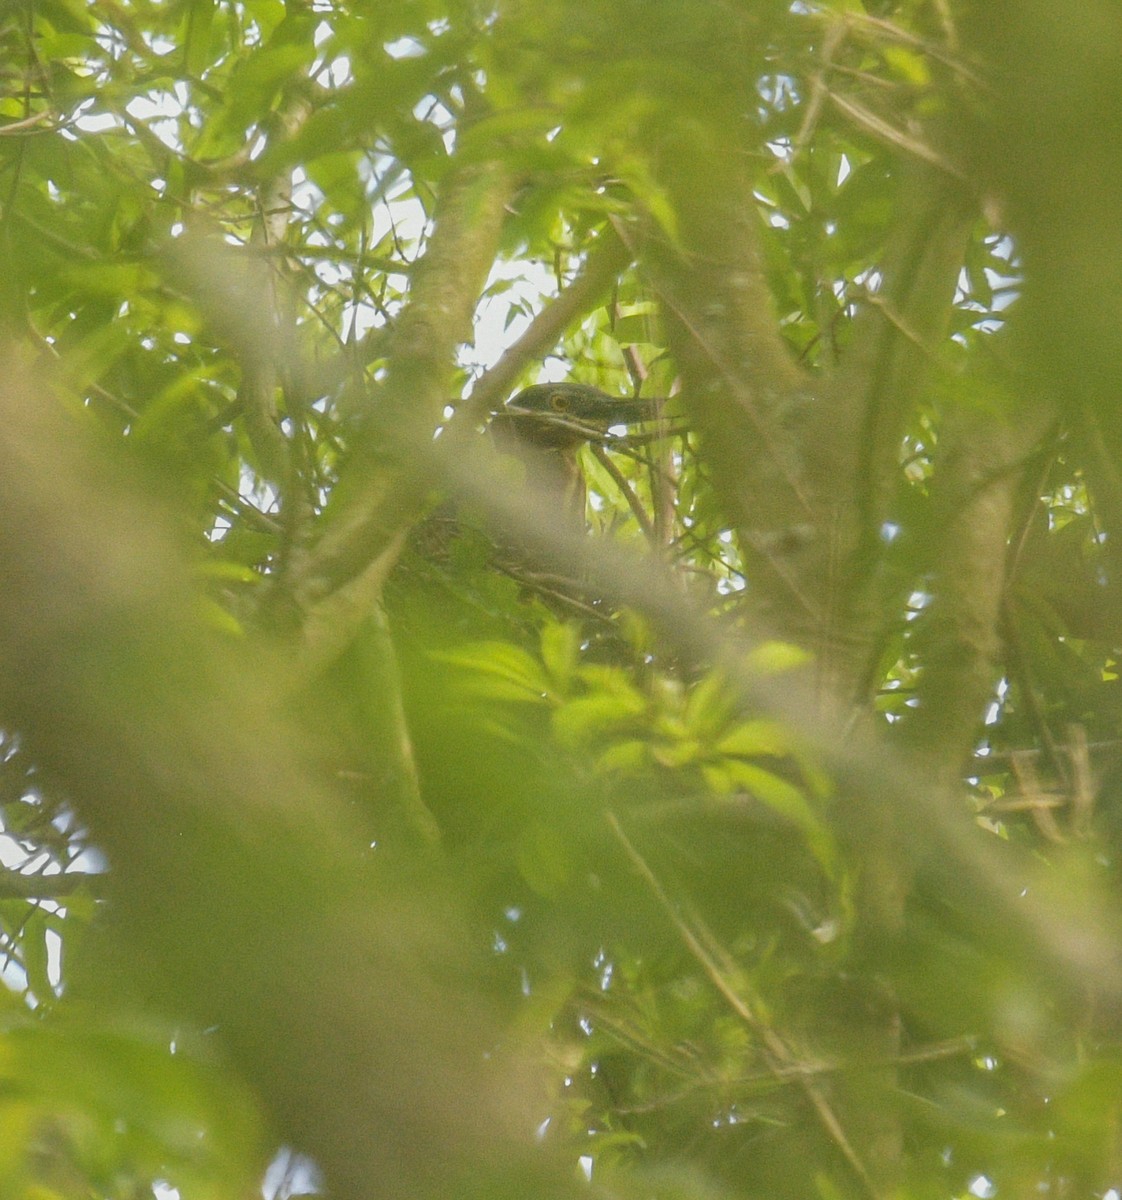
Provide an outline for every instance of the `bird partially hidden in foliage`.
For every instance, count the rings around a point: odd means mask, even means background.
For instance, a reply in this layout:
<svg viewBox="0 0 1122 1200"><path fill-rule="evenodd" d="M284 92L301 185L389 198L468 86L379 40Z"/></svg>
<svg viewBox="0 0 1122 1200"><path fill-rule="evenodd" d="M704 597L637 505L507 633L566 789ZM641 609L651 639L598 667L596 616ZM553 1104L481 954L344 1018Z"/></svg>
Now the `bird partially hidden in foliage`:
<svg viewBox="0 0 1122 1200"><path fill-rule="evenodd" d="M656 414L656 401L652 399L616 399L589 385L571 383L535 384L522 390L494 415L493 428L509 430L520 440L542 448L573 450L584 442L601 438L613 427L631 425L652 419Z"/></svg>
<svg viewBox="0 0 1122 1200"><path fill-rule="evenodd" d="M490 430L500 451L517 459L522 465L527 484L532 487L540 505L544 498L547 506L540 510L552 529L567 528L569 532L586 532L586 483L577 452L586 444L609 445L616 430L656 419L660 403L655 399L615 398L592 386L575 383L535 384L520 391L493 415ZM554 600L581 609L589 598L577 581L556 576L556 567L519 547L505 547L494 563L522 581L526 587L543 596L552 591Z"/></svg>
<svg viewBox="0 0 1122 1200"><path fill-rule="evenodd" d="M578 450L584 443L603 441L611 429L649 421L657 415L655 399L616 399L591 386L573 383L536 384L522 390L493 416L491 429L501 450L519 457L526 469L526 475L539 489L556 494L559 512L574 528L583 527L585 519L585 485L577 457Z"/></svg>
<svg viewBox="0 0 1122 1200"><path fill-rule="evenodd" d="M589 385L570 383L553 383L528 386L492 414L490 430L498 451L521 462L523 477L539 496L556 497L549 505L550 525L566 524L570 530L586 530L586 487L577 454L583 444L611 442L611 430L656 419L659 400L615 398ZM566 612L590 612L581 584L557 575L555 569L519 545L504 544L469 521L465 525L459 506L449 501L416 530L411 545L414 577L421 573L467 600L474 593L483 607L490 607L484 596L499 589L500 578Z"/></svg>

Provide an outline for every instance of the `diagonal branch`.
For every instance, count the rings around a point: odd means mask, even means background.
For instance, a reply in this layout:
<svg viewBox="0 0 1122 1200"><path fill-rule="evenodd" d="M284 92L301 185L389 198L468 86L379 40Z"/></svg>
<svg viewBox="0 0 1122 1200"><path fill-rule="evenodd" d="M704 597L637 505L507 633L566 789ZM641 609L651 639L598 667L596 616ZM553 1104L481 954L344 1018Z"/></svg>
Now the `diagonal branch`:
<svg viewBox="0 0 1122 1200"><path fill-rule="evenodd" d="M415 264L407 306L396 322L389 352L387 377L354 444L325 515L320 538L293 590L297 608L305 612L341 587L374 569L370 586L376 591L397 558L403 533L423 515L434 487L425 452L442 419L458 346L469 338L474 305L494 259L511 185L508 174L493 163L483 163L454 170L438 200L432 234L422 258Z"/></svg>
<svg viewBox="0 0 1122 1200"><path fill-rule="evenodd" d="M525 331L503 354L496 364L477 381L467 402L461 406L449 427L449 432L456 430L460 424L474 425L506 400L526 366L544 357L576 320L588 314L629 263L631 256L624 243L609 230L603 233L590 252L582 270L564 290L538 313Z"/></svg>
<svg viewBox="0 0 1122 1200"><path fill-rule="evenodd" d="M762 1021L732 981L727 967L720 964L704 943L716 941L695 915L694 920L700 925L697 931L681 916L652 869L628 837L614 813L607 812L607 821L615 837L673 925L687 948L734 1013L760 1037L769 1069L778 1077L800 1066L797 1059L778 1032ZM796 1078L827 1135L834 1143L869 1194L875 1200L879 1195L867 1168L850 1141L835 1113L810 1074L798 1070Z"/></svg>

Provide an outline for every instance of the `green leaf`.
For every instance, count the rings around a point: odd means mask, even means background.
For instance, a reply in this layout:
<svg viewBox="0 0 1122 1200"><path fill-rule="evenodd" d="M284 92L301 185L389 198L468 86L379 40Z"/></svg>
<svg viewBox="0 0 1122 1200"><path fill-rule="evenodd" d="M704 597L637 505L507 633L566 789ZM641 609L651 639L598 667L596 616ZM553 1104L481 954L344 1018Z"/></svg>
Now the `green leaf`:
<svg viewBox="0 0 1122 1200"><path fill-rule="evenodd" d="M780 722L763 719L756 719L739 724L717 743L716 749L720 754L741 756L747 758L763 756L783 757L791 753L792 741L786 729Z"/></svg>
<svg viewBox="0 0 1122 1200"><path fill-rule="evenodd" d="M41 1003L52 999L53 991L48 970L49 960L47 944L47 934L52 925L52 920L44 909L34 908L25 919L22 932L22 960L27 976L28 987Z"/></svg>
<svg viewBox="0 0 1122 1200"><path fill-rule="evenodd" d="M554 712L552 719L554 733L563 745L576 746L620 730L630 728L646 714L648 708L647 699L635 689L595 693L567 701Z"/></svg>
<svg viewBox="0 0 1122 1200"><path fill-rule="evenodd" d="M578 626L573 623L546 622L541 629L541 651L543 663L558 693L563 696L568 691L579 659L581 634Z"/></svg>
<svg viewBox="0 0 1122 1200"><path fill-rule="evenodd" d="M640 774L651 766L651 752L649 744L645 740L635 739L627 739L612 744L600 754L596 761L597 770L607 772L618 772L624 774Z"/></svg>
<svg viewBox="0 0 1122 1200"><path fill-rule="evenodd" d="M687 694L683 717L685 726L695 735L701 738L714 735L727 722L733 706L727 679L720 671L710 671Z"/></svg>
<svg viewBox="0 0 1122 1200"><path fill-rule="evenodd" d="M552 683L539 661L515 644L498 641L490 641L475 644L455 652L437 652L432 656L437 660L462 669L467 674L457 681L461 686L467 686L480 696L534 703L542 703L553 698Z"/></svg>
<svg viewBox="0 0 1122 1200"><path fill-rule="evenodd" d="M779 674L805 666L813 661L813 656L805 649L791 643L770 640L755 646L748 656L747 664L749 668L765 676Z"/></svg>
<svg viewBox="0 0 1122 1200"><path fill-rule="evenodd" d="M549 899L556 898L568 882L573 868L572 855L565 840L554 826L539 822L535 822L524 829L518 839L515 851L515 861L519 871L526 883L539 895Z"/></svg>
<svg viewBox="0 0 1122 1200"><path fill-rule="evenodd" d="M832 876L837 864L837 850L833 836L826 825L813 810L802 790L793 784L770 771L737 758L730 758L719 764L730 779L799 829L819 864Z"/></svg>
<svg viewBox="0 0 1122 1200"><path fill-rule="evenodd" d="M212 33L216 8L215 0L194 0L184 8L184 31L182 38L185 68L189 74L202 77L213 61Z"/></svg>

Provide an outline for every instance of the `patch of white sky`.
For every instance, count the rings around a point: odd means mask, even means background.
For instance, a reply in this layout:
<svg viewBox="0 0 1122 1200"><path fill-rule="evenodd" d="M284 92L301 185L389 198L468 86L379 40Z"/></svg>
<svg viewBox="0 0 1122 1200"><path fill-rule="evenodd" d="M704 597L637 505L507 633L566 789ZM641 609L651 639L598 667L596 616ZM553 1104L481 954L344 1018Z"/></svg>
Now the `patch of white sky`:
<svg viewBox="0 0 1122 1200"><path fill-rule="evenodd" d="M44 849L27 843L16 834L0 828L0 865L6 873L36 878L75 873L99 873L105 870L104 858L94 849L86 847L65 864ZM44 931L44 946L46 953L46 975L49 986L57 992L62 988L62 940L57 932L49 928ZM14 991L23 993L28 985L26 974L13 955L4 955L0 968L0 980ZM73 830L73 819L63 811L52 819L52 824L64 836ZM38 902L38 907L48 913L65 916L65 905L44 898Z"/></svg>
<svg viewBox="0 0 1122 1200"><path fill-rule="evenodd" d="M1003 323L1000 316L1017 298L1020 292L1021 279L1015 246L1010 236L995 232L985 241L991 255L991 265L981 268L993 297L987 306L972 297L971 275L964 266L957 281L956 302L961 308L985 314L975 327L984 332L996 332ZM773 77L760 92L770 104L780 107L795 94L793 82L782 77ZM791 164L794 158L794 148L790 138L782 137L767 143L767 147L780 164ZM876 294L882 282L881 272L871 267L853 280L866 292ZM839 190L853 173L854 165L848 154L840 153L834 185ZM772 208L767 198L757 196L769 209L765 218L773 228L790 229L791 221L785 214ZM845 302L849 285L846 280L836 280L832 288L839 301ZM837 222L829 221L825 231L831 235L837 231ZM961 341L964 335L956 333L955 338Z"/></svg>
<svg viewBox="0 0 1122 1200"><path fill-rule="evenodd" d="M989 1200L996 1195L997 1189L993 1182L984 1174L978 1174L972 1178L968 1186L968 1192L979 1200Z"/></svg>
<svg viewBox="0 0 1122 1200"><path fill-rule="evenodd" d="M282 1147L267 1168L261 1190L264 1200L276 1200L280 1197L311 1195L318 1193L323 1187L322 1175L315 1163L309 1158L287 1147Z"/></svg>
<svg viewBox="0 0 1122 1200"><path fill-rule="evenodd" d="M554 274L542 263L530 261L499 261L493 266L484 295L475 313L473 344L463 349L460 365L474 375L493 366L509 346L526 331L532 319L531 315L557 293ZM546 358L535 382L560 382L567 378L569 371L560 358ZM508 286L500 289L495 286L503 283Z"/></svg>
<svg viewBox="0 0 1122 1200"><path fill-rule="evenodd" d="M969 271L964 267L960 273L956 290L955 303L963 309L988 314L976 323L975 328L985 332L995 332L1001 328L1003 321L999 314L1005 311L1019 296L1022 282L1014 242L1008 235L996 233L985 239L991 258L991 264L982 268L986 283L992 294L988 305L972 298L972 282ZM962 334L955 334L956 340L962 340Z"/></svg>
<svg viewBox="0 0 1122 1200"><path fill-rule="evenodd" d="M1003 677L997 685L995 697L988 707L985 715L984 724L988 726L995 724L1002 714L1007 698L1009 690L1009 681Z"/></svg>
<svg viewBox="0 0 1122 1200"><path fill-rule="evenodd" d="M553 271L537 261L508 260L495 263L475 314L472 344L462 347L458 363L473 379L494 365L530 324L533 314L557 292ZM204 118L192 104L188 83L181 80L133 97L124 108L130 118L142 123L172 151L182 151L183 120L197 128ZM391 234L404 246L418 246L428 230L429 217L406 177L371 209L369 243L374 246ZM345 87L353 77L350 57L333 53L331 25L325 20L318 25L313 37L319 56L309 72L327 87ZM94 135L122 126L120 115L100 109L95 96L74 121L71 136ZM425 97L415 106L414 117L432 123L441 133L450 153L454 146L455 122L453 113L435 97ZM342 331L346 338L359 338L386 319L373 304L358 299L349 307L349 327ZM293 172L293 206L311 215L320 207L323 194L299 167ZM312 266L325 287L347 287L350 268L345 264L324 257ZM385 51L393 59L418 58L429 52L417 37L404 36L385 44ZM560 357L548 357L538 370L535 382L557 382L569 377L568 366ZM241 481L241 494L268 509L275 503L275 496L262 493L259 485L247 471ZM176 44L168 38L149 39L150 48L158 55L173 52ZM102 46L114 57L126 51L114 35L107 33ZM307 238L309 245L330 245L328 231L313 231ZM371 159L366 185L372 185L380 164ZM259 43L259 32L249 28L246 45ZM265 143L259 136L251 150L251 157L260 153ZM213 533L221 538L226 522L220 519ZM444 32L439 23L429 26L433 35ZM164 181L153 178L153 187L161 188ZM182 223L177 223L172 236L182 231Z"/></svg>

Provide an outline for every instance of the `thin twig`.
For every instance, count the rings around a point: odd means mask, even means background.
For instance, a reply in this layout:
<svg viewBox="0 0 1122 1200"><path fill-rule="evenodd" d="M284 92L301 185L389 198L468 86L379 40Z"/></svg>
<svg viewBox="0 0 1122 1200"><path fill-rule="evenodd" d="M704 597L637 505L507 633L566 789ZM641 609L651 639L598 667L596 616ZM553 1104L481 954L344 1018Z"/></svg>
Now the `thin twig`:
<svg viewBox="0 0 1122 1200"><path fill-rule="evenodd" d="M831 90L828 95L835 107L856 125L878 140L938 168L959 181L966 181L967 177L964 172L949 160L924 142L901 130L860 103Z"/></svg>
<svg viewBox="0 0 1122 1200"><path fill-rule="evenodd" d="M20 135L21 134L53 132L53 128L42 129L36 128L47 123L57 115L47 110L29 116L0 126L0 136Z"/></svg>
<svg viewBox="0 0 1122 1200"><path fill-rule="evenodd" d="M603 447L591 441L589 447L590 452L609 474L626 500L630 509L640 526L644 535L655 550L659 549L654 528L650 519L630 483L622 473Z"/></svg>
<svg viewBox="0 0 1122 1200"><path fill-rule="evenodd" d="M609 826L635 868L648 886L689 950L719 993L739 1017L760 1036L769 1068L782 1069L795 1065L794 1056L778 1033L758 1018L745 998L738 992L698 935L682 917L651 868L627 836L615 814L609 811L606 815ZM879 1194L867 1169L849 1140L836 1115L811 1078L804 1073L798 1079L822 1126L874 1200L878 1200ZM706 939L717 944L705 929ZM728 957L722 947L721 956Z"/></svg>
<svg viewBox="0 0 1122 1200"><path fill-rule="evenodd" d="M645 1103L628 1106L617 1105L615 1111L627 1115L637 1115L665 1108L684 1100L699 1090L716 1087L726 1088L749 1087L772 1081L788 1086L810 1076L836 1075L851 1071L865 1071L871 1068L901 1067L963 1056L976 1052L975 1038L959 1037L892 1056L850 1061L834 1060L774 1065L765 1071L753 1071L730 1077L710 1074L696 1078L675 1092L662 1094ZM606 1032L625 1045L629 1043L609 1026ZM606 1022L594 1013L593 1019L599 1029Z"/></svg>

